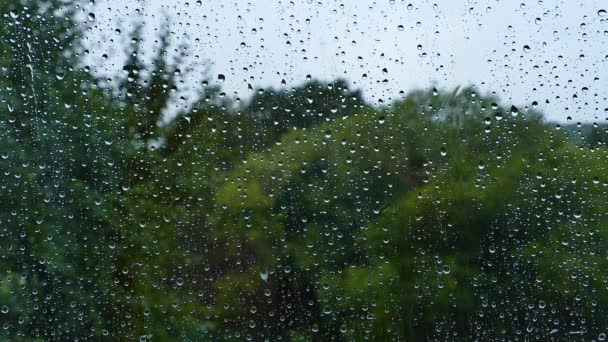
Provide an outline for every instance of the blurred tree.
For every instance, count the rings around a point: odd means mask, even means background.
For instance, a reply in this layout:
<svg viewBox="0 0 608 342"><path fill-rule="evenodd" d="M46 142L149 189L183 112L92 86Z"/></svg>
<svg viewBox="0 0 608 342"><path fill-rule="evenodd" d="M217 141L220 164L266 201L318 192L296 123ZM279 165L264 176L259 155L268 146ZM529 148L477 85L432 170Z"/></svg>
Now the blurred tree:
<svg viewBox="0 0 608 342"><path fill-rule="evenodd" d="M244 105L207 83L190 106L172 107L182 76L182 55L169 56L170 32L161 33L150 61L143 60L141 29L136 28L117 90L101 84L84 63L80 38L84 23L75 21L79 3L49 0L37 2L13 0L0 3L5 25L0 27L0 168L0 266L0 312L5 340L90 339L176 339L413 340L570 339L574 336L599 336L608 329L607 258L608 235L605 126L583 124L556 129L532 109L500 105L496 97L479 95L473 86L449 91L419 90L383 107L372 107L342 80L327 83L311 80L292 88L260 90Z"/></svg>
<svg viewBox="0 0 608 342"><path fill-rule="evenodd" d="M597 224L604 228L606 197L597 177L605 172L605 151L570 154L563 135L552 133L537 112L499 107L495 98L479 96L471 87L444 94L417 91L383 111L356 114L338 122L322 124L306 131L294 129L281 138L281 143L267 152L251 155L243 166L235 170L218 193L218 206L212 237L219 242L213 255L234 257L227 263L217 262L214 303L226 329L241 329L265 338L290 335L293 330L323 339L344 337L421 340L429 339L510 338L523 333L545 339L552 335L568 338L570 330L555 328L554 322L565 322L597 334L607 327L597 309L606 298L596 292L604 277L591 287L578 279L598 272L605 261L592 246L603 246L606 242L601 234L586 234L586 226ZM285 317L277 321L273 316L293 306L304 307L305 318ZM586 249L567 247L567 254L556 247L569 246L576 235L591 244ZM571 189L550 187L545 182L580 178L583 183L569 182ZM247 329L250 320L272 330ZM585 213L570 204L582 201L588 204ZM595 196L582 191L592 185L595 173ZM538 323L531 319L532 313L548 317ZM557 194L565 190L572 197L565 202ZM292 298L308 300L313 306L299 305ZM577 161L582 169L568 167L567 160ZM562 258L563 268L548 261L555 258ZM256 314L246 313L247 307L257 307ZM568 279L575 270L585 273ZM533 304L534 310L521 310Z"/></svg>
<svg viewBox="0 0 608 342"><path fill-rule="evenodd" d="M257 134L251 137L255 149L261 149L278 140L282 134L291 129L304 129L313 125L334 120L339 117L346 117L362 111L365 105L360 90L351 90L346 81L341 80L325 83L314 80L310 80L302 85L288 89L284 86L280 89L258 89L243 111L247 116L251 117Z"/></svg>

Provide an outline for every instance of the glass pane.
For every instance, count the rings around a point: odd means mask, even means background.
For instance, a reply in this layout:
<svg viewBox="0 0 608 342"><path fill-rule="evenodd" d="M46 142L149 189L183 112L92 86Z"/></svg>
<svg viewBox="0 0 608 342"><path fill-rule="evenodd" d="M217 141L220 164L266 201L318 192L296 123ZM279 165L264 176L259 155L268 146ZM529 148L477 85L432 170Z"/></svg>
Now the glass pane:
<svg viewBox="0 0 608 342"><path fill-rule="evenodd" d="M608 4L600 1L350 1L150 1L2 0L0 6L0 334L2 340L253 340L257 341L428 340L605 340L608 332L608 49Z"/></svg>

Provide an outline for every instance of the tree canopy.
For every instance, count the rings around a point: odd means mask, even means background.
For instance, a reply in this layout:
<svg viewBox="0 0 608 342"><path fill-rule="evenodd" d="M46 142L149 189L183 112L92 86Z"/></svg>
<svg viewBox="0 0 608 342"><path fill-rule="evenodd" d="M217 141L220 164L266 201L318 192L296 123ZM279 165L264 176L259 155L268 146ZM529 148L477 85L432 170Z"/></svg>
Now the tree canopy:
<svg viewBox="0 0 608 342"><path fill-rule="evenodd" d="M311 79L292 89L282 85L259 91L241 103L221 93L220 87L206 86L191 106L167 119L166 110L174 96L180 60L167 57L171 45L166 32L149 64L140 57L141 44L132 45L117 87L103 82L84 64L80 27L75 17L77 4L48 0L36 2L13 0L0 3L4 24L0 28L0 266L1 337L7 340L125 339L156 340L461 340L604 339L608 326L608 212L608 155L605 125L557 126L532 107L518 108L468 86L450 90L421 89L379 107L365 102L364 89L353 89L345 79L326 82ZM137 29L133 39L142 42Z"/></svg>

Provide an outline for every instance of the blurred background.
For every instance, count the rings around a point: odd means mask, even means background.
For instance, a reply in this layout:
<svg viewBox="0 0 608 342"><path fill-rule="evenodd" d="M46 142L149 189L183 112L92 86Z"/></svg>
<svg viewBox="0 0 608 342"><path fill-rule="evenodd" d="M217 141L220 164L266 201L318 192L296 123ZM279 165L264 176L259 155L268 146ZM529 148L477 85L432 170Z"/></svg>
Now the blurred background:
<svg viewBox="0 0 608 342"><path fill-rule="evenodd" d="M608 328L608 132L605 95L608 15L599 2L361 2L356 4L312 1L295 2L128 1L6 0L0 3L0 191L0 338L9 341L84 340L196 341L203 340L304 341L567 340L604 341Z"/></svg>

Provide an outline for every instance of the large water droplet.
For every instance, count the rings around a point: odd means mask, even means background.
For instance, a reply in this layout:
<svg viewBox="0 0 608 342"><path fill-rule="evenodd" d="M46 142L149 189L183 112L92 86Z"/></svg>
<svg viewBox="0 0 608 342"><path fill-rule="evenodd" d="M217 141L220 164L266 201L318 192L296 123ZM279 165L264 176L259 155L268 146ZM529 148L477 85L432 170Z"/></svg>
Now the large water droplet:
<svg viewBox="0 0 608 342"><path fill-rule="evenodd" d="M518 108L513 105L511 107L511 114L514 118L515 117L517 116L519 112Z"/></svg>
<svg viewBox="0 0 608 342"><path fill-rule="evenodd" d="M264 269L266 270L260 272L259 275L262 281L266 282L267 281L269 276L269 272L268 269Z"/></svg>

